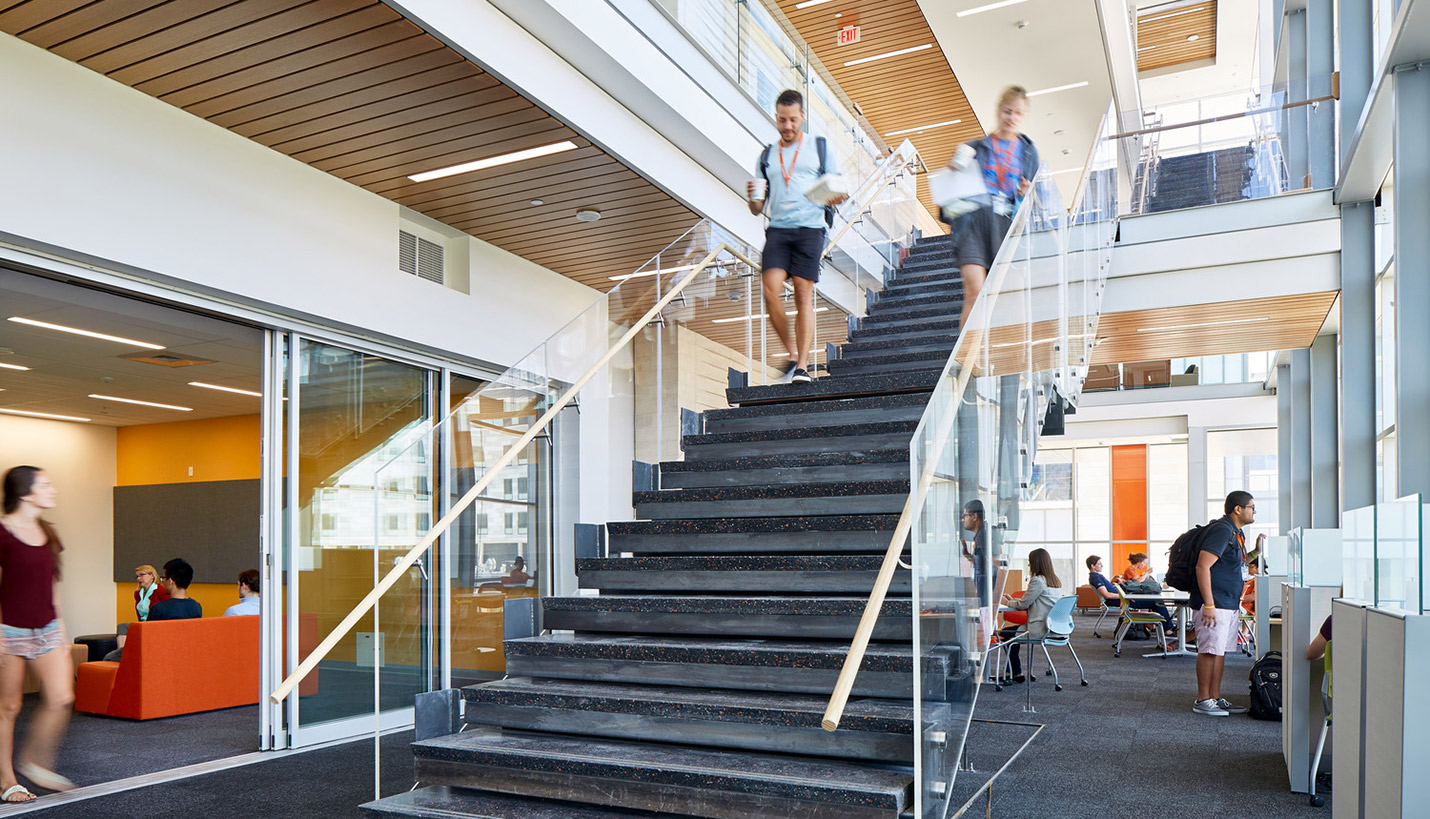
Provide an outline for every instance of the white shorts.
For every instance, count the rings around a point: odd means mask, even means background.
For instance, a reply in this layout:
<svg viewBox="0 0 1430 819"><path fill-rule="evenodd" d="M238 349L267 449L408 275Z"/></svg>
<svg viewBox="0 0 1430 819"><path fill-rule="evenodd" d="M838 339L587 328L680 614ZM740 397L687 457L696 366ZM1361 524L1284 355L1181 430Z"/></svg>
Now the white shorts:
<svg viewBox="0 0 1430 819"><path fill-rule="evenodd" d="M1235 610L1215 609L1215 625L1209 626L1203 622L1203 610L1197 610L1192 614L1197 640L1197 653L1221 656L1236 650L1239 621L1239 612Z"/></svg>

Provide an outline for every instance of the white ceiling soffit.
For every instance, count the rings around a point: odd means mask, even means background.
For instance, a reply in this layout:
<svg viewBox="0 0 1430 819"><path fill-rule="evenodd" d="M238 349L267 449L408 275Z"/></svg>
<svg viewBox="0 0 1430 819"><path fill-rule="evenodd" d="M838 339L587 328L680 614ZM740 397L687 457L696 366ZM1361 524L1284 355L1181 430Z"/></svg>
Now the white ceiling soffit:
<svg viewBox="0 0 1430 819"><path fill-rule="evenodd" d="M1245 91L1270 81L1261 79L1258 64L1260 47L1258 43L1262 3L1252 0L1223 0L1217 4L1217 51L1214 65L1179 70L1176 66L1169 67L1168 73L1144 72L1140 83L1142 103L1147 107L1185 100L1199 99ZM1192 5L1196 3L1179 2L1171 3L1166 0L1139 0L1136 5L1138 15L1147 14L1154 8Z"/></svg>
<svg viewBox="0 0 1430 819"><path fill-rule="evenodd" d="M919 0L919 5L969 101L982 122L992 126L998 95L1004 87L1015 83L1033 91L1086 82L1086 86L1033 97L1024 129L1039 149L1045 165L1054 173L1084 166L1112 92L1096 0L1030 0L962 17L957 13L987 5L989 0ZM1053 177L1066 197L1072 195L1082 174L1067 172ZM946 162L948 157L929 157L929 166Z"/></svg>

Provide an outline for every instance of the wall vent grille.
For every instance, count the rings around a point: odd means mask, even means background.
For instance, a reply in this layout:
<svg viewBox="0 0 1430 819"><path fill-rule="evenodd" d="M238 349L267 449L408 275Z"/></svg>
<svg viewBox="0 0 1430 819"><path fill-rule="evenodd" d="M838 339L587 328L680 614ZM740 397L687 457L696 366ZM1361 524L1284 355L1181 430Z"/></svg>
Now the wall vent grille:
<svg viewBox="0 0 1430 819"><path fill-rule="evenodd" d="M399 269L403 272L440 284L444 284L445 249L442 245L416 236L406 231L399 231Z"/></svg>

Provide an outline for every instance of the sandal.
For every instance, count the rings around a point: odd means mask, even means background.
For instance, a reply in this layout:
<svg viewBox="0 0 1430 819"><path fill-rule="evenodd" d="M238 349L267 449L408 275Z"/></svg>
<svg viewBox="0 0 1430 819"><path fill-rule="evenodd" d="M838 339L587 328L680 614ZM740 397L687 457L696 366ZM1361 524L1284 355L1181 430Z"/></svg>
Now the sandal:
<svg viewBox="0 0 1430 819"><path fill-rule="evenodd" d="M0 796L0 802L11 803L23 803L35 800L37 797L22 785L16 784L6 789ZM11 798L18 796L27 798Z"/></svg>
<svg viewBox="0 0 1430 819"><path fill-rule="evenodd" d="M57 791L65 791L72 790L76 787L75 783L66 777L35 763L27 762L23 762L15 764L15 771L39 786L48 790Z"/></svg>

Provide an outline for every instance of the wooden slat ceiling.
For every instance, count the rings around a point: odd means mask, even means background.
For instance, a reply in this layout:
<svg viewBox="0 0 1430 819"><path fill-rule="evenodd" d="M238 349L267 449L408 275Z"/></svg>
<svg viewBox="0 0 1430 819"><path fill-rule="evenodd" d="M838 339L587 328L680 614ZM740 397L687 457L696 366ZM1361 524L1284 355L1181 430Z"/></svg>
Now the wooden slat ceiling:
<svg viewBox="0 0 1430 819"><path fill-rule="evenodd" d="M1215 58L1217 42L1216 30L1217 0L1204 0L1200 2L1144 9L1137 18L1137 67L1139 72L1186 64Z"/></svg>
<svg viewBox="0 0 1430 819"><path fill-rule="evenodd" d="M281 152L595 288L606 291L616 284L608 277L632 272L699 219L691 210L530 101L377 0L0 0L0 29ZM410 182L408 175L560 141L572 140L577 150L424 183ZM576 221L578 208L595 208L603 215L597 223Z"/></svg>
<svg viewBox="0 0 1430 819"><path fill-rule="evenodd" d="M959 144L985 135L916 0L839 0L798 10L799 0L776 0L781 11L850 98L861 107L864 117L891 146L906 138L912 141L930 169L945 164ZM845 62L931 43L932 48L849 67ZM839 46L836 35L843 26L860 26L860 42ZM903 135L885 136L891 132L959 119L960 123ZM918 186L921 200L934 216L938 216L923 179Z"/></svg>

